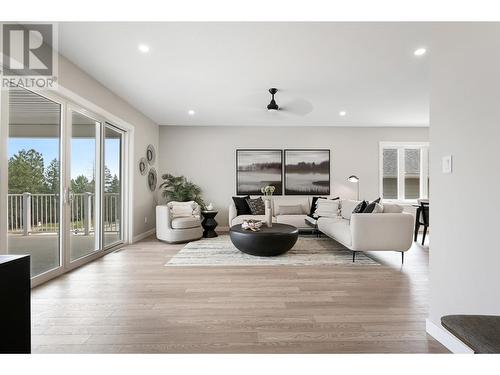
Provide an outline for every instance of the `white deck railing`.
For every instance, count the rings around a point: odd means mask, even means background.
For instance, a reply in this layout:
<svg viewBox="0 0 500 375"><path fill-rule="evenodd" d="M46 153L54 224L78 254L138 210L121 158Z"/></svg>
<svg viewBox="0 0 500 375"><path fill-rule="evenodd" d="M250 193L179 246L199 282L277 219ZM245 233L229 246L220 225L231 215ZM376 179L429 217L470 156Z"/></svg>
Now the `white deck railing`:
<svg viewBox="0 0 500 375"><path fill-rule="evenodd" d="M38 194L24 193L22 194L8 194L8 232L26 235L33 233L57 233L59 230L59 208L60 202L58 194ZM87 235L94 231L94 219L95 194L87 192L85 193L73 194L70 203L70 228L73 233L81 233ZM103 220L105 232L120 232L121 201L119 193L104 193L104 199Z"/></svg>

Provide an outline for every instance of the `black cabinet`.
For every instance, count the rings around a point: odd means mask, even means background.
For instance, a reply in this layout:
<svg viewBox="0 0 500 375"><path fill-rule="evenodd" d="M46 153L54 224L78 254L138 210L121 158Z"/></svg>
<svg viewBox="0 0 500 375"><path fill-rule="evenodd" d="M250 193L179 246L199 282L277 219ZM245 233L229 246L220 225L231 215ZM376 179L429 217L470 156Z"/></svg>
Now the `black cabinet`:
<svg viewBox="0 0 500 375"><path fill-rule="evenodd" d="M31 353L31 308L30 295L31 291L30 268L30 259L29 255L0 255L0 353Z"/></svg>

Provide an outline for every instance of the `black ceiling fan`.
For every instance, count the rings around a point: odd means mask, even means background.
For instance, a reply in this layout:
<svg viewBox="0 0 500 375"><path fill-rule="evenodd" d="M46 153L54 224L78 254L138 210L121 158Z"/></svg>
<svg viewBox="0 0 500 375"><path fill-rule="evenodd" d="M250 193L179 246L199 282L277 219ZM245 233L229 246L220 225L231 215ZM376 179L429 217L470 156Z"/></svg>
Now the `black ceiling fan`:
<svg viewBox="0 0 500 375"><path fill-rule="evenodd" d="M279 110L279 107L277 103L276 102L274 97L278 90L277 88L270 88L269 90L270 94L271 92L272 98L270 102L267 106L267 110L270 111L275 111Z"/></svg>
<svg viewBox="0 0 500 375"><path fill-rule="evenodd" d="M267 106L267 111L276 113L279 111L283 116L294 115L300 116L304 116L310 113L313 109L313 105L309 101L299 97L290 98L290 92L284 91L282 89L282 95L285 95L285 102L284 106L280 106L276 103L275 96L278 91L278 88L271 88L268 90L271 95L271 100Z"/></svg>

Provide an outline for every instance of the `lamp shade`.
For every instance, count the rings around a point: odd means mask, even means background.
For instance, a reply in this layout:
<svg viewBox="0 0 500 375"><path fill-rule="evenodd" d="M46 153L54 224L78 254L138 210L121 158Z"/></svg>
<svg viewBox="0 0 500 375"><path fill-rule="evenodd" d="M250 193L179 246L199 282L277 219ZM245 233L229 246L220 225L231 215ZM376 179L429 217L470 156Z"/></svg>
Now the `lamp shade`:
<svg viewBox="0 0 500 375"><path fill-rule="evenodd" d="M359 178L357 176L353 175L350 176L346 179L350 182L355 183L359 182Z"/></svg>

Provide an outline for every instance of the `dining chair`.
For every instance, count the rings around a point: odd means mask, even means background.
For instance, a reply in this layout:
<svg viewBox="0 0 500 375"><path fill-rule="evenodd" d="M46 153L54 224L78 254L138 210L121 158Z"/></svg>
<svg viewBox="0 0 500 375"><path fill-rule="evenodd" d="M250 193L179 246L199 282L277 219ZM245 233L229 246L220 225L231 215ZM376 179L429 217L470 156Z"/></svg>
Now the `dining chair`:
<svg viewBox="0 0 500 375"><path fill-rule="evenodd" d="M414 237L414 241L417 241L418 232L421 225L425 226L424 227L422 242L422 245L424 245L425 239L429 225L429 203L427 202L420 202L420 207L417 208L416 217Z"/></svg>

